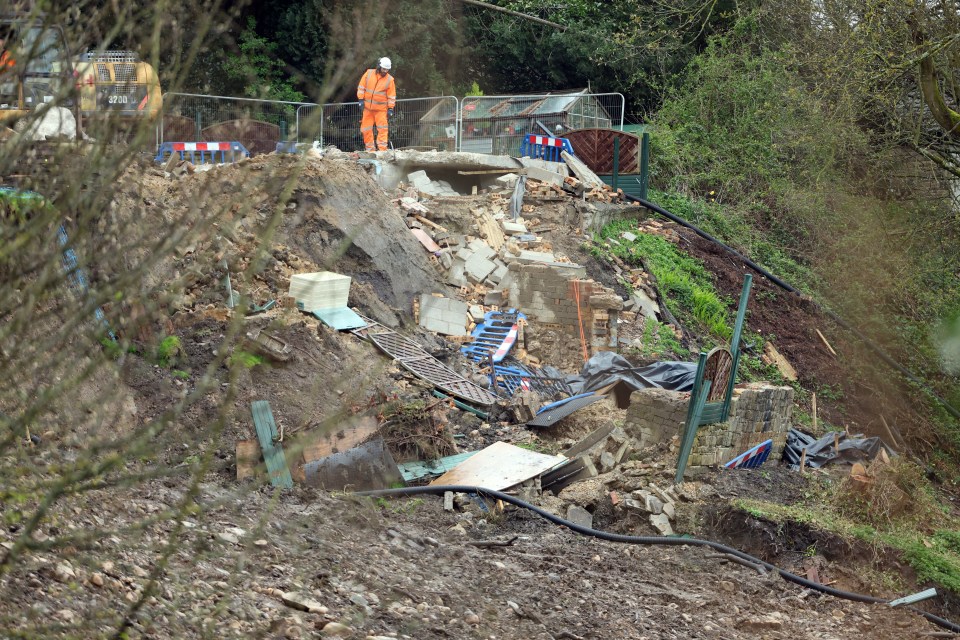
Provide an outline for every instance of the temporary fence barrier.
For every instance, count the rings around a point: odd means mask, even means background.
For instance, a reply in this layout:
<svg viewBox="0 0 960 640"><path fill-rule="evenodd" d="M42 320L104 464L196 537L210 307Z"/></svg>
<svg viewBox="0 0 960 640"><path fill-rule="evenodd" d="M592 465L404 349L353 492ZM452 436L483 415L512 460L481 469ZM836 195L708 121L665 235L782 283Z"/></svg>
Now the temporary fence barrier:
<svg viewBox="0 0 960 640"><path fill-rule="evenodd" d="M392 148L418 148L454 151L457 147L457 117L459 109L459 100L453 96L435 96L433 97L397 99L393 117L388 122L390 144ZM316 105L302 105L296 109L297 143L317 141L323 146L333 145L342 150L349 151L365 149L360 130L363 109L358 101Z"/></svg>
<svg viewBox="0 0 960 640"><path fill-rule="evenodd" d="M208 164L235 162L244 157L250 157L250 153L241 142L165 142L160 144L155 158L155 162L165 162L173 153L178 153L181 159L186 159L189 154L190 161L194 164Z"/></svg>
<svg viewBox="0 0 960 640"><path fill-rule="evenodd" d="M440 96L399 99L388 125L391 148L414 148L516 155L527 133L562 138L563 132L583 128L623 128L626 98L620 93L592 93L580 92L491 96ZM333 145L345 151L362 150L364 146L360 132L362 108L359 102L348 102L320 104L180 93L164 94L163 115L157 129L157 145L169 140L238 140L253 154L274 152L280 142L318 142L322 145Z"/></svg>
<svg viewBox="0 0 960 640"><path fill-rule="evenodd" d="M561 152L565 151L573 155L574 151L568 139L562 138L543 136L528 134L523 140L519 152L521 156L527 156L555 162L562 162Z"/></svg>
<svg viewBox="0 0 960 640"><path fill-rule="evenodd" d="M240 142L253 154L274 152L277 142L293 137L298 107L308 103L265 100L247 98L178 93L168 93L163 96L163 111L158 127L158 145L171 140L213 141L224 140L234 140Z"/></svg>
<svg viewBox="0 0 960 640"><path fill-rule="evenodd" d="M527 133L562 138L565 131L586 128L622 128L625 109L625 97L618 93L599 94L582 91L572 92L526 95L470 96L462 98L459 113L456 118L441 119L429 114L428 123L441 125L447 122L458 125L459 151L516 156Z"/></svg>

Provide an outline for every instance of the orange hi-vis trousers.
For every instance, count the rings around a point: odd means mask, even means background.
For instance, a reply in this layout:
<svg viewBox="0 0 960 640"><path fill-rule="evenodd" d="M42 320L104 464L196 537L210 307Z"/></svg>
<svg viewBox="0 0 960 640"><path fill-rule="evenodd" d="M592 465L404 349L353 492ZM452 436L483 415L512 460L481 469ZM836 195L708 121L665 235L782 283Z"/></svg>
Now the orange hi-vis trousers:
<svg viewBox="0 0 960 640"><path fill-rule="evenodd" d="M371 152L379 150L387 150L389 146L389 137L387 111L376 111L364 108L361 124L361 131L366 151ZM377 133L375 146L374 142L374 126L376 126Z"/></svg>

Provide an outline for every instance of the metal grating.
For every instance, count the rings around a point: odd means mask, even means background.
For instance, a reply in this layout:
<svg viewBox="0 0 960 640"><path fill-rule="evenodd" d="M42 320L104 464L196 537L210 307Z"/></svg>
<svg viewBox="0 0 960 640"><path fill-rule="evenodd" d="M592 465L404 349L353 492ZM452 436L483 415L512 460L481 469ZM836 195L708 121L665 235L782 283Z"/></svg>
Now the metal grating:
<svg viewBox="0 0 960 640"><path fill-rule="evenodd" d="M464 378L429 354L416 342L388 329L369 319L361 316L368 326L351 331L356 335L372 342L381 350L413 374L449 394L473 403L487 406L497 403L497 396Z"/></svg>
<svg viewBox="0 0 960 640"><path fill-rule="evenodd" d="M116 82L127 83L133 83L137 81L135 65L130 63L116 63L114 66L114 77Z"/></svg>
<svg viewBox="0 0 960 640"><path fill-rule="evenodd" d="M109 82L112 80L110 71L109 67L105 64L96 64L97 78L99 82Z"/></svg>

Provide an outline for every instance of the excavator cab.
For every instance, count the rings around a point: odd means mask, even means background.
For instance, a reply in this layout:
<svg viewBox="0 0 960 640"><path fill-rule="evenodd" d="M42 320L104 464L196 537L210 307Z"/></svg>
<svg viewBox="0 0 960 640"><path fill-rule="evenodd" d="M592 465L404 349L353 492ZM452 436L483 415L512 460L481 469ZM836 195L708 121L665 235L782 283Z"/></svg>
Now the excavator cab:
<svg viewBox="0 0 960 640"><path fill-rule="evenodd" d="M71 106L69 96L64 90L72 87L73 73L63 32L58 26L44 24L35 20L0 17L0 56L4 60L0 67L0 124L10 125L14 121L27 115L30 111L43 104L55 103L59 106Z"/></svg>

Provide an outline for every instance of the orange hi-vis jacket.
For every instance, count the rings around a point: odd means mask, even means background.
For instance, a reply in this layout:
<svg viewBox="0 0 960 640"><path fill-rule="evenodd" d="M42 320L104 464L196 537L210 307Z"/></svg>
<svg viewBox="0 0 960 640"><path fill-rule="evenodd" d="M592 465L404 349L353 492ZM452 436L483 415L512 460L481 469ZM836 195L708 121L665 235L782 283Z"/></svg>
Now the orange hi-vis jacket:
<svg viewBox="0 0 960 640"><path fill-rule="evenodd" d="M8 51L2 51L0 54L0 69L7 67L11 68L15 66L15 61Z"/></svg>
<svg viewBox="0 0 960 640"><path fill-rule="evenodd" d="M368 69L362 77L358 86L357 99L363 101L365 110L376 111L384 111L395 107L396 99L396 91L394 79L389 73L382 77L377 74L376 69Z"/></svg>

